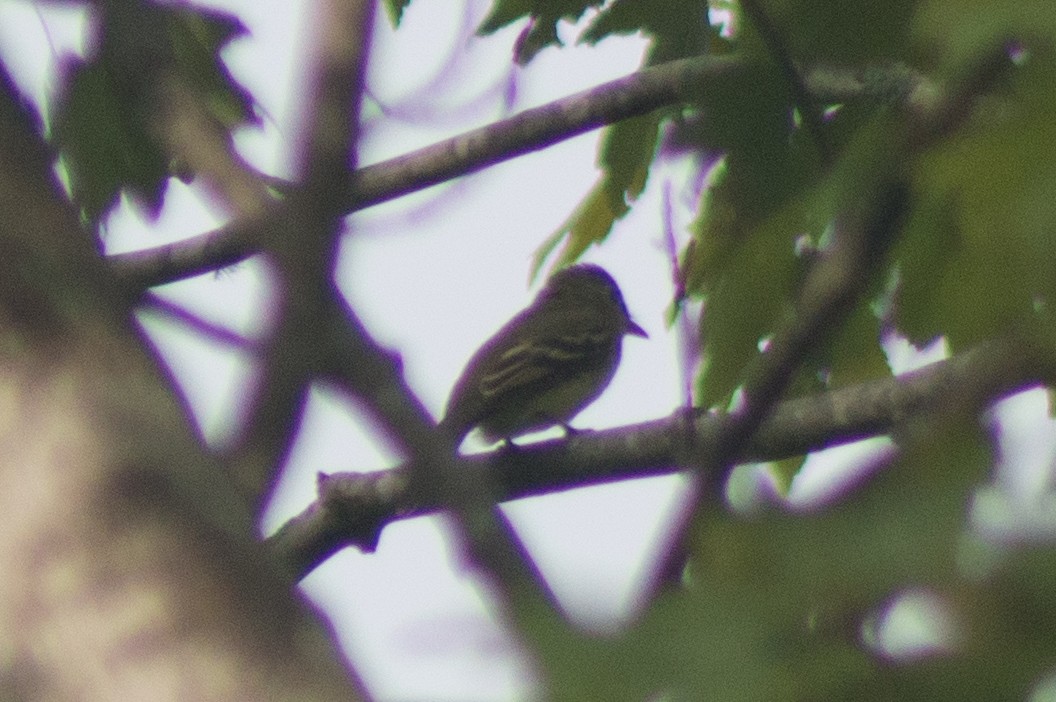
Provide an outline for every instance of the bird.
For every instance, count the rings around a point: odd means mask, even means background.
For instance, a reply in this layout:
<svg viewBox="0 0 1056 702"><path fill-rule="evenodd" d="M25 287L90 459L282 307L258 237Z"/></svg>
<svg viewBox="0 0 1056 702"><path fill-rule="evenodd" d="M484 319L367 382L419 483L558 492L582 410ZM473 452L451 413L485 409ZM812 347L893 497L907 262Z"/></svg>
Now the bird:
<svg viewBox="0 0 1056 702"><path fill-rule="evenodd" d="M603 268L592 264L581 264L559 270L550 277L533 302L485 342L470 359L452 391L439 427L457 446L476 427L490 444L503 439L511 446L513 437L559 425L569 434L574 431L567 423L600 395L612 380L620 361L623 336L632 335L647 338L647 333L631 318L617 283Z"/></svg>

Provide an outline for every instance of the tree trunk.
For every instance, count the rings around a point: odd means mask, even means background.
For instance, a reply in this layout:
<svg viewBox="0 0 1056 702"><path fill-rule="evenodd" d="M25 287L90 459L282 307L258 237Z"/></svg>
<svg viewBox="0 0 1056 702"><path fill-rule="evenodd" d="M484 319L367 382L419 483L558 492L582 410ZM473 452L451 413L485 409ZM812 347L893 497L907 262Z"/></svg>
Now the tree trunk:
<svg viewBox="0 0 1056 702"><path fill-rule="evenodd" d="M0 536L0 697L7 699L90 700L173 700L356 699L357 692L326 631L291 593L292 583L263 556L245 497L237 493L223 467L204 453L170 387L131 324L128 304L111 284L100 257L52 175L52 158L6 76L0 78Z"/></svg>

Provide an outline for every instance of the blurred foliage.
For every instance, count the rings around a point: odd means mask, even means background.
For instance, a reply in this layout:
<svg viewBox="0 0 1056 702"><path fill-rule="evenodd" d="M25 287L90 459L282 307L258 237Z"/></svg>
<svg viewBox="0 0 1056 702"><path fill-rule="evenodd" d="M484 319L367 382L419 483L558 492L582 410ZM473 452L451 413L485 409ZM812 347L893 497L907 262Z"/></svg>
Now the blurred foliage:
<svg viewBox="0 0 1056 702"><path fill-rule="evenodd" d="M651 169L671 153L697 154L698 171L688 177L706 182L681 260L687 295L704 301L701 338L705 361L697 383L697 402L704 407L729 407L767 341L792 317L806 271L831 240L834 221L871 199L890 178L910 183L909 211L898 236L860 282L858 303L816 341L788 393L839 387L890 373L880 341L882 329L898 331L920 346L944 335L954 354L983 340L1013 333L1053 344L1056 272L1056 5L1040 0L1023 2L918 0L825 2L806 0L756 0L754 13L731 1L715 1L712 8L729 12L731 32L721 36L708 24L705 4L633 2L559 3L496 1L484 31L528 17L522 62L556 41L558 22L581 20L580 42L596 43L613 34L639 33L652 39L644 64L683 56L739 54L751 59L751 70L707 83L696 102L612 127L601 139L598 183L540 250L538 264L563 245L556 264L568 263L608 236L642 192ZM1038 546L1026 549L983 544L966 524L973 491L988 479L993 463L992 438L979 429L976 417L951 406L951 417L907 429L900 459L816 514L791 514L782 506L748 516L712 509L698 516L686 591L662 596L620 637L547 642L544 662L560 698L775 700L1022 700L1056 670L1056 549ZM940 651L901 660L879 649L866 633L903 593L920 591L933 594L956 625ZM825 67L854 68L863 79L862 97L838 104L802 105L789 76ZM918 108L957 94L968 85L974 93L954 110L949 129L920 138ZM794 456L773 468L779 494L794 480L803 460ZM893 103L913 90L907 66L930 82L909 107ZM1004 62L983 84L972 83L996 55Z"/></svg>
<svg viewBox="0 0 1056 702"><path fill-rule="evenodd" d="M792 59L805 65L820 62L828 62L863 66L872 61L888 61L904 58L910 45L909 29L915 11L920 4L919 0L890 0L881 4L867 0L847 0L843 2L818 2L814 0L755 0L784 40ZM736 24L742 27L743 50L764 55L768 54L759 37L758 29L749 23L735 3Z"/></svg>
<svg viewBox="0 0 1056 702"><path fill-rule="evenodd" d="M477 32L483 36L491 34L516 21L528 18L528 24L522 31L515 46L514 57L518 64L526 64L543 49L549 46L560 46L561 42L558 35L558 23L564 21L573 23L579 20L589 8L597 8L603 4L602 0L495 0L488 15L481 24Z"/></svg>
<svg viewBox="0 0 1056 702"><path fill-rule="evenodd" d="M384 0L384 7L391 22L394 27L398 27L400 23L404 11L410 3L410 0Z"/></svg>
<svg viewBox="0 0 1056 702"><path fill-rule="evenodd" d="M998 94L990 95L965 127L924 154L915 163L914 174L922 202L903 240L902 284L896 314L896 325L918 343L945 333L953 349L960 349L1012 326L1030 331L1039 321L1035 303L1051 303L1056 292L1056 251L1052 238L1056 212L1056 161L1038 156L1056 152L1056 95L1051 87L1056 76L1055 56L1037 55L1020 67Z"/></svg>
<svg viewBox="0 0 1056 702"><path fill-rule="evenodd" d="M891 465L877 466L873 476L833 505L797 515L779 506L745 517L722 510L703 511L695 524L694 557L683 589L665 593L620 637L573 639L541 646L559 699L794 700L970 700L1023 699L1034 679L1047 668L1056 643L1049 630L1056 595L1044 580L1055 560L1050 553L1025 569L1013 559L982 581L964 577L965 514L972 491L985 477L992 461L988 439L969 415L953 412L949 417L912 428L910 449ZM932 593L963 625L929 655L902 661L890 659L867 643L862 622L882 615L901 595L921 591ZM1030 648L1044 644L1049 660L1035 649L1024 659L1011 635L1013 611L995 611L994 607L1037 608L1041 623L1026 616ZM1016 586L1017 598L1002 597L994 585L1029 579L1030 585ZM1001 650L991 650L995 619L1009 629L1001 634Z"/></svg>
<svg viewBox="0 0 1056 702"><path fill-rule="evenodd" d="M180 164L169 158L158 130L158 98L153 88L175 79L197 96L207 115L227 130L257 119L250 94L235 82L220 57L220 50L247 31L236 17L217 11L131 2L123 8L100 13L93 50L87 61L71 58L65 62L64 89L60 95L52 134L65 166L73 198L88 222L95 226L117 202L122 190L136 198L153 217L159 211L166 182L172 176L189 177Z"/></svg>

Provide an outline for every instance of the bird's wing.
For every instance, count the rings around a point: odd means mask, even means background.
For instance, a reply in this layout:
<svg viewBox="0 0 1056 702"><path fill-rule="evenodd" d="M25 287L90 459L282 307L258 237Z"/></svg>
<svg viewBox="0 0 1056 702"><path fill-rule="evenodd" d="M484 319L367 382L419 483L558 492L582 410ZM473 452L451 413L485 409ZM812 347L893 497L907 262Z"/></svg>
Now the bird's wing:
<svg viewBox="0 0 1056 702"><path fill-rule="evenodd" d="M539 338L529 338L515 345L497 357L480 381L479 390L486 397L501 395L542 380L557 382L565 375L577 372L584 362L591 362L598 358L599 347L611 343L611 335L597 329L580 329L573 332Z"/></svg>

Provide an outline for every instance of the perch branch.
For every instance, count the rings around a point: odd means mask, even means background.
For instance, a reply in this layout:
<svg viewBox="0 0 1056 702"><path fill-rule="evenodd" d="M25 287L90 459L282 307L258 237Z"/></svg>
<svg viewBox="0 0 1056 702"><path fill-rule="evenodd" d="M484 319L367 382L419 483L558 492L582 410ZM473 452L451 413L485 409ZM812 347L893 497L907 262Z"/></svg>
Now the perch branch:
<svg viewBox="0 0 1056 702"><path fill-rule="evenodd" d="M986 399L994 400L1052 379L1052 363L1034 350L1009 341L993 341L913 372L779 403L742 449L738 462L776 460L862 439L889 434L907 420L935 408L941 411L945 398L962 385L987 383ZM683 470L678 461L687 439L685 415L681 410L670 417L641 424L594 432L582 432L567 440L553 440L519 447L515 452L501 450L463 458L461 468L471 477L487 478L497 489L498 500L509 500L629 479L672 474ZM375 473L338 473L319 476L319 499L269 537L266 544L295 577L302 577L333 553L348 545L372 551L385 524L436 512L439 503L412 497L409 481L410 469L407 465ZM717 439L722 421L714 414L699 414L691 425L694 445L705 445Z"/></svg>

